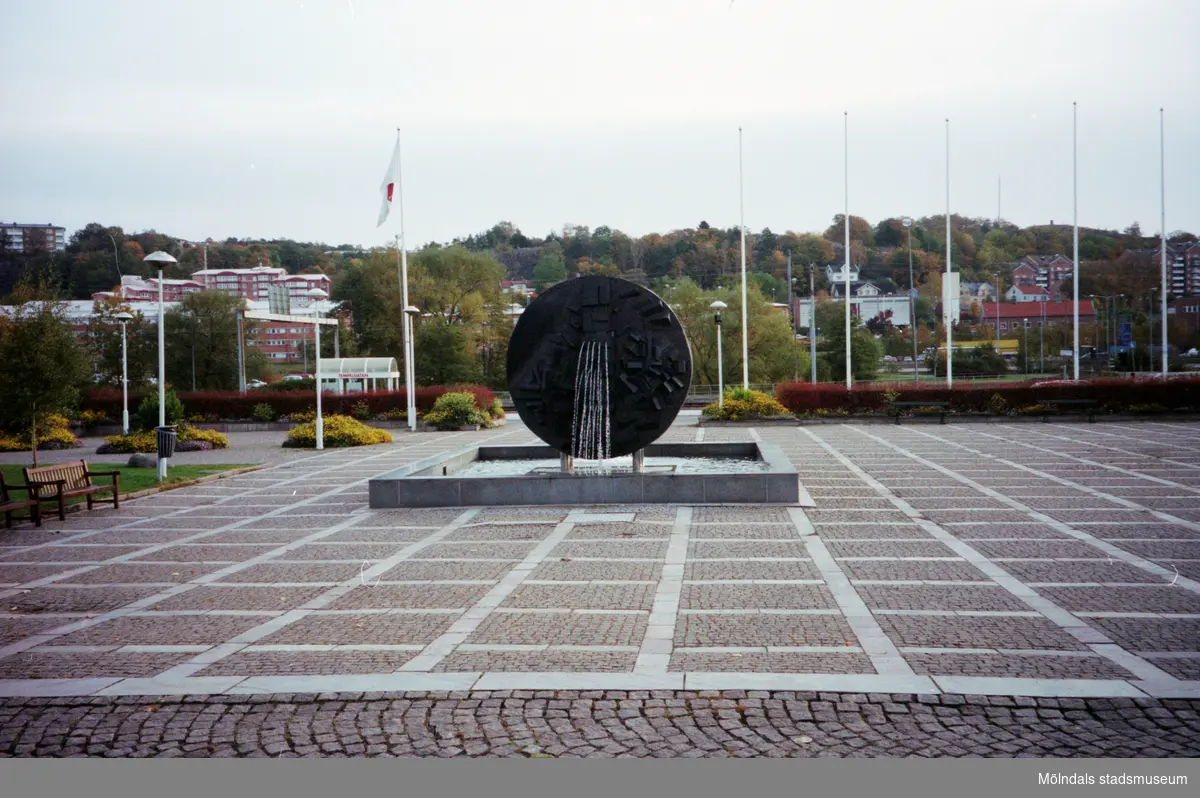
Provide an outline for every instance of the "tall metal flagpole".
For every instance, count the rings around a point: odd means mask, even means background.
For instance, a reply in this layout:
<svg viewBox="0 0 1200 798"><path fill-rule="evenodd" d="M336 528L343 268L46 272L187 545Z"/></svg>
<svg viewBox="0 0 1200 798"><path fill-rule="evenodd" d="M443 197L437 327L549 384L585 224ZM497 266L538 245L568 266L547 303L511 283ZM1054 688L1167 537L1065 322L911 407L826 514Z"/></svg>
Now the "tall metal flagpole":
<svg viewBox="0 0 1200 798"><path fill-rule="evenodd" d="M413 348L411 320L406 310L409 306L407 275L407 257L405 239L402 175L402 160L400 156L400 129L397 127L397 157L395 178L400 225L400 231L397 240L401 295L402 343L404 351L405 373L408 424L411 431L416 431L415 372L413 365Z"/></svg>
<svg viewBox="0 0 1200 798"><path fill-rule="evenodd" d="M845 350L845 382L848 392L852 387L851 330L851 286L850 271L851 261L850 238L850 221L848 197L848 112L844 112L844 178L845 200L844 227L845 227L844 254Z"/></svg>
<svg viewBox="0 0 1200 798"><path fill-rule="evenodd" d="M949 121L947 117L946 122L946 236L947 240L946 265L946 280L943 284L943 306L946 330L947 354L947 387L952 388L953 381L952 354L953 350L952 341L952 332L953 322L951 310L951 293L947 288L952 265L952 238L950 200L950 152Z"/></svg>
<svg viewBox="0 0 1200 798"><path fill-rule="evenodd" d="M739 217L741 260L741 323L743 388L749 390L748 371L748 331L747 288L746 243L744 216L743 174L742 159L742 128L739 126Z"/></svg>
<svg viewBox="0 0 1200 798"><path fill-rule="evenodd" d="M1161 312L1161 352L1162 364L1161 373L1166 376L1168 369L1167 347L1168 343L1167 314L1167 245L1165 219L1165 133L1164 110L1160 107L1160 175L1161 227L1161 279L1162 283Z"/></svg>
<svg viewBox="0 0 1200 798"><path fill-rule="evenodd" d="M1073 101L1073 223L1074 227L1073 240L1074 249L1073 254L1073 372L1075 381L1079 381L1080 377L1079 307L1079 234L1077 208L1078 195L1077 186L1077 103Z"/></svg>

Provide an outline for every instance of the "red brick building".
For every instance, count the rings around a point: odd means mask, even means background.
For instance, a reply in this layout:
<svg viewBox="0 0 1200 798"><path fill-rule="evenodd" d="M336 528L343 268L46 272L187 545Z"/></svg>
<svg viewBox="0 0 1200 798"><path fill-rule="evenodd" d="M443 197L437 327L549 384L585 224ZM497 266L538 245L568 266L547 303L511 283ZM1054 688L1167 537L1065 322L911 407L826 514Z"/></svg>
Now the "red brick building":
<svg viewBox="0 0 1200 798"><path fill-rule="evenodd" d="M1026 327L1037 329L1044 321L1047 326L1064 323L1071 324L1073 320L1073 301L1058 301L1060 302L1016 303L999 303L999 333L1017 331ZM1088 300L1079 300L1079 318L1081 326L1094 324L1095 312L1092 303ZM982 313L979 323L993 326L997 325L997 305L993 303L986 303L981 307Z"/></svg>

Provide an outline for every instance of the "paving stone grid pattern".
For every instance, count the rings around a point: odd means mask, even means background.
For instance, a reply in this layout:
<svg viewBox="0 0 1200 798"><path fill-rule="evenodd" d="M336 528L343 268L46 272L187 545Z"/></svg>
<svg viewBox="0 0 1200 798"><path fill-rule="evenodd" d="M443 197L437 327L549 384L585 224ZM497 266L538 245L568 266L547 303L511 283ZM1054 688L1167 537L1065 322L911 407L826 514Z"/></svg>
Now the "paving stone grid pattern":
<svg viewBox="0 0 1200 798"><path fill-rule="evenodd" d="M1200 428L1185 424L838 425L758 428L694 428L685 419L667 432L666 440L759 440L781 447L795 463L817 507L647 506L372 511L367 507L366 480L407 463L481 442L528 443L533 437L517 422L498 431L399 435L394 445L309 454L248 474L164 494L0 535L0 697L96 696L60 710L68 716L123 696L243 696L336 692L459 691L463 702L496 691L674 691L809 691L859 695L1088 697L1200 699ZM1194 726L1191 705L1168 708L1177 721Z"/></svg>

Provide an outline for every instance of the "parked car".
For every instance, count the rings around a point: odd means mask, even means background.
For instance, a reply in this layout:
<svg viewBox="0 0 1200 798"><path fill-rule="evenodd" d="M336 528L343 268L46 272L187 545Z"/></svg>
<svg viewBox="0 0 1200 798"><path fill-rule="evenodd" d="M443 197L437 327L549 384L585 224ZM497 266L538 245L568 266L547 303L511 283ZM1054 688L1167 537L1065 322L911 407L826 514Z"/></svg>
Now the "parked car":
<svg viewBox="0 0 1200 798"><path fill-rule="evenodd" d="M247 387L252 389L255 388L259 388L263 387L267 385L267 383L261 380L256 379L252 379L247 382Z"/></svg>

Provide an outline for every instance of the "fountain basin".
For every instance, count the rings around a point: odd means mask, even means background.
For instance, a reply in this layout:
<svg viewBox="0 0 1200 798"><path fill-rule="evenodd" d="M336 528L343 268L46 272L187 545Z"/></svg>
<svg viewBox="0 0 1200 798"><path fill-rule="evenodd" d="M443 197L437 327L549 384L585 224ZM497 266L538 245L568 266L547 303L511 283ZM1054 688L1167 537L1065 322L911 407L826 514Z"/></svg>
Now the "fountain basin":
<svg viewBox="0 0 1200 798"><path fill-rule="evenodd" d="M551 446L473 446L423 460L369 480L369 505L373 508L505 506L520 505L677 504L798 504L802 493L795 468L779 448L758 442L715 443L655 443L645 447L646 471L636 474L616 464L600 474L591 464L576 462L576 474L547 471L547 461L557 461L559 452ZM721 469L721 461L728 461L728 468Z"/></svg>

